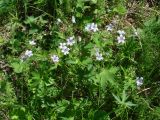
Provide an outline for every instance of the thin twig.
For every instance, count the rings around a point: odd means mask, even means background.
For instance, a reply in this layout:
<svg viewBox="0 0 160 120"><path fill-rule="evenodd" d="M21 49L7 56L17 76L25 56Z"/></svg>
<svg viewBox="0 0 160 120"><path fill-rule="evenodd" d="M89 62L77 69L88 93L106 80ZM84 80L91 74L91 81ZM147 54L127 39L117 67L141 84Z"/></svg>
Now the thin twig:
<svg viewBox="0 0 160 120"><path fill-rule="evenodd" d="M137 93L138 94L139 94L150 89L151 88L146 88L142 90Z"/></svg>

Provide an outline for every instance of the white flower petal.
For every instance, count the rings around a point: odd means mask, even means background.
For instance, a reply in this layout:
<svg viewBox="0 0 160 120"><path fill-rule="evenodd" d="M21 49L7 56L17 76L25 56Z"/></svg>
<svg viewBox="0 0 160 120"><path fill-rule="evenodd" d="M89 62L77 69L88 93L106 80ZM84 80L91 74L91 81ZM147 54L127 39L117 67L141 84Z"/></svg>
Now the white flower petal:
<svg viewBox="0 0 160 120"><path fill-rule="evenodd" d="M33 55L32 51L28 50L27 49L24 55L28 57L34 56Z"/></svg>
<svg viewBox="0 0 160 120"><path fill-rule="evenodd" d="M66 48L66 43L60 43L59 49L60 48L61 49Z"/></svg>
<svg viewBox="0 0 160 120"><path fill-rule="evenodd" d="M36 45L35 41L31 40L33 41L29 41L29 44L32 45Z"/></svg>
<svg viewBox="0 0 160 120"><path fill-rule="evenodd" d="M124 30L119 30L116 32L120 35L125 35L125 34Z"/></svg>
<svg viewBox="0 0 160 120"><path fill-rule="evenodd" d="M72 16L72 23L76 23L75 16Z"/></svg>
<svg viewBox="0 0 160 120"><path fill-rule="evenodd" d="M125 43L125 36L121 35L117 37L118 43Z"/></svg>

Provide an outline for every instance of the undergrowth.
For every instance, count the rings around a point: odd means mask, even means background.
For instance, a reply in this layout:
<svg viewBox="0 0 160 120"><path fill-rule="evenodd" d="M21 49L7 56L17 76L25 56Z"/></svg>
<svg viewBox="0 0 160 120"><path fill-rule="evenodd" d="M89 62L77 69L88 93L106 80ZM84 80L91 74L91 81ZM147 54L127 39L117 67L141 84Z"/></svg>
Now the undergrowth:
<svg viewBox="0 0 160 120"><path fill-rule="evenodd" d="M159 17L160 13L158 9L159 4L156 0L152 1L144 1L138 2L136 1L116 0L111 1L109 0L35 0L0 0L0 18L1 22L0 27L1 32L0 35L0 119L5 120L112 120L159 120L160 116L160 80L159 82L160 74L160 52L160 19Z"/></svg>

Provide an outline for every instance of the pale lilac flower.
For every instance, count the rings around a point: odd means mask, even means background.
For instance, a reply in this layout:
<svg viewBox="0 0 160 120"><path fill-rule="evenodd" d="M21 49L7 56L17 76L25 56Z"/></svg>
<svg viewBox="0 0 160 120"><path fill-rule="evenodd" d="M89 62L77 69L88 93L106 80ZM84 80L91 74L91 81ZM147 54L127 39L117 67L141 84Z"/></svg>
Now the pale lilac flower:
<svg viewBox="0 0 160 120"><path fill-rule="evenodd" d="M125 35L125 34L124 30L119 30L116 32L120 35Z"/></svg>
<svg viewBox="0 0 160 120"><path fill-rule="evenodd" d="M67 47L65 47L61 50L64 55L65 55L69 54L69 50L71 50Z"/></svg>
<svg viewBox="0 0 160 120"><path fill-rule="evenodd" d="M76 21L75 16L72 16L72 23L76 23Z"/></svg>
<svg viewBox="0 0 160 120"><path fill-rule="evenodd" d="M29 57L33 56L33 54L31 50L26 50L25 54L23 54L27 57Z"/></svg>
<svg viewBox="0 0 160 120"><path fill-rule="evenodd" d="M70 37L67 39L67 45L71 46L75 43L74 36Z"/></svg>
<svg viewBox="0 0 160 120"><path fill-rule="evenodd" d="M66 48L66 46L67 48L66 43L60 43L60 44L59 48L62 49Z"/></svg>
<svg viewBox="0 0 160 120"><path fill-rule="evenodd" d="M91 31L94 32L98 31L98 29L97 24L93 23L89 23L85 26L85 30L91 32Z"/></svg>
<svg viewBox="0 0 160 120"><path fill-rule="evenodd" d="M33 55L32 51L28 50L26 50L24 54L20 57L21 61L23 61L32 56L33 56Z"/></svg>
<svg viewBox="0 0 160 120"><path fill-rule="evenodd" d="M59 57L56 55L52 55L51 58L54 63L60 62L59 61Z"/></svg>
<svg viewBox="0 0 160 120"><path fill-rule="evenodd" d="M125 36L121 35L117 37L117 38L119 45L121 43L125 43Z"/></svg>
<svg viewBox="0 0 160 120"><path fill-rule="evenodd" d="M110 24L106 26L107 31L112 31L113 30L113 26L114 25Z"/></svg>
<svg viewBox="0 0 160 120"><path fill-rule="evenodd" d="M60 48L62 53L65 55L69 54L69 50L70 50L66 45L66 43L60 43L59 49Z"/></svg>
<svg viewBox="0 0 160 120"><path fill-rule="evenodd" d="M139 90L141 88L139 87L143 85L143 77L137 77L136 79L136 83Z"/></svg>
<svg viewBox="0 0 160 120"><path fill-rule="evenodd" d="M32 45L36 45L36 42L33 40L28 42L30 43L28 44Z"/></svg>

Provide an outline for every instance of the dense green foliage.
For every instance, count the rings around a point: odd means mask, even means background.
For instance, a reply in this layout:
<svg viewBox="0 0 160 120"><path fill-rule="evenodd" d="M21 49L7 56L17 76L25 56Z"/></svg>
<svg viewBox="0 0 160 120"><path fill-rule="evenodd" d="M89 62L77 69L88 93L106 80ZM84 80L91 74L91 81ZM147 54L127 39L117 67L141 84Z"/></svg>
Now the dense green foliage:
<svg viewBox="0 0 160 120"><path fill-rule="evenodd" d="M144 0L140 2L123 0L0 0L0 55L0 120L91 120L160 120L160 80L160 22L158 6L158 1L148 1L148 3Z"/></svg>

